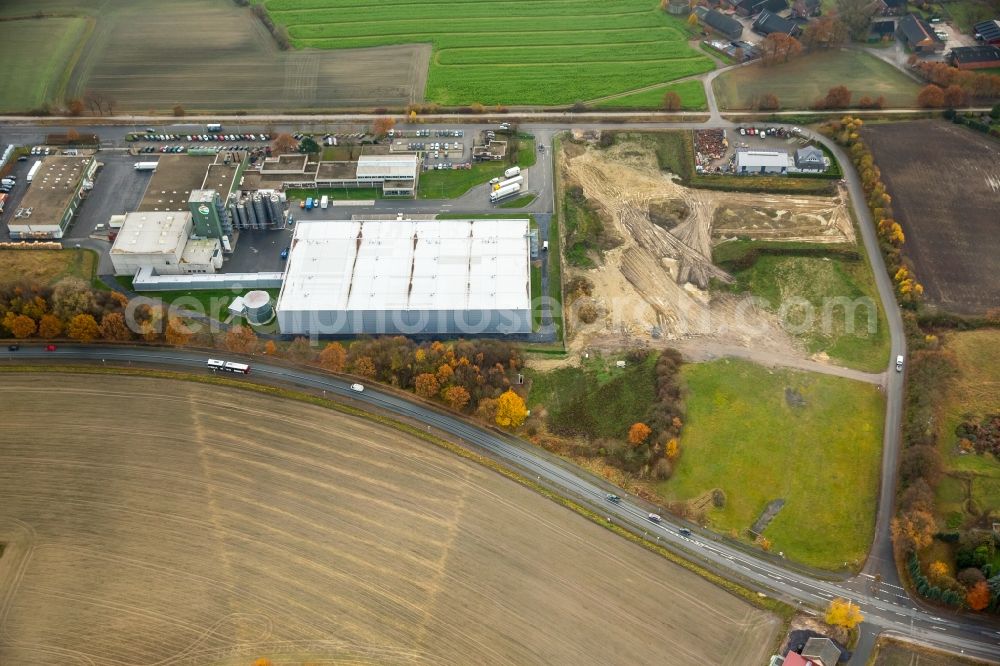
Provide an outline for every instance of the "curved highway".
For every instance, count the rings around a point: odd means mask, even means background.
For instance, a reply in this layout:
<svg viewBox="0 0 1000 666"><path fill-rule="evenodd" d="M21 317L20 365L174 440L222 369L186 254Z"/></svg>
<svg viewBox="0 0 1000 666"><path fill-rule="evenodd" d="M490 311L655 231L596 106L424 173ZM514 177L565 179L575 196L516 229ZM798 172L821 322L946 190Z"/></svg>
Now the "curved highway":
<svg viewBox="0 0 1000 666"><path fill-rule="evenodd" d="M868 623L886 631L955 652L995 659L1000 652L1000 632L994 627L976 624L965 617L942 617L916 607L903 590L883 583L880 592L873 594L856 579L841 581L824 580L777 562L761 558L695 529L688 537L681 533L682 526L666 516L659 524L648 520L648 507L624 495L619 503L606 500L609 487L543 452L517 440L476 426L463 419L369 385L361 394L350 389L350 381L302 369L286 367L255 361L248 382L259 377L351 399L401 417L413 419L460 439L471 450L498 458L582 504L609 517L614 522L643 534L686 558L702 562L731 579L794 604L821 610L832 597L844 597L859 605ZM150 364L206 372L206 353L178 349L130 348L66 345L48 353L43 346L26 346L6 356L6 360L35 359L113 364Z"/></svg>

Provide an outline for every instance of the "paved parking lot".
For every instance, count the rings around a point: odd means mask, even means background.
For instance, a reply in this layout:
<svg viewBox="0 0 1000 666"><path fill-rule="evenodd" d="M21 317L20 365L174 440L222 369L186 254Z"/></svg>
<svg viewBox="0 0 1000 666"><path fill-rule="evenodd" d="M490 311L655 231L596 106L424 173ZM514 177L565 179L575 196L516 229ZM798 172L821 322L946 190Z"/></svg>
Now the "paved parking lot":
<svg viewBox="0 0 1000 666"><path fill-rule="evenodd" d="M11 172L17 179L17 183L9 194L5 203L3 212L0 216L0 240L5 241L10 240L8 224L9 220L13 218L21 200L28 189L28 184L26 181L26 176L28 171L34 162L30 157L28 161L15 162Z"/></svg>
<svg viewBox="0 0 1000 666"><path fill-rule="evenodd" d="M280 256L281 251L289 246L292 236L292 227L279 231L254 231L248 230L240 232L239 238L233 253L225 261L221 272L228 273L278 272L284 271L285 261Z"/></svg>
<svg viewBox="0 0 1000 666"><path fill-rule="evenodd" d="M120 152L100 152L97 156L99 162L104 165L98 172L93 189L81 205L74 220L66 233L66 239L81 239L89 237L93 232L97 224L106 224L111 216L134 211L140 202L153 172L141 172L134 169L135 157Z"/></svg>

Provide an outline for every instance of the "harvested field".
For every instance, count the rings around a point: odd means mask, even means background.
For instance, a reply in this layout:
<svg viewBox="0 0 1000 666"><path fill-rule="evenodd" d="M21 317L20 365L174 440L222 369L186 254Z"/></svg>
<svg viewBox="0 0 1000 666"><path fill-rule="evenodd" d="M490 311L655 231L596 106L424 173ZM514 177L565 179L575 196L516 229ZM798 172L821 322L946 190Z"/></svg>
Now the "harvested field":
<svg viewBox="0 0 1000 666"><path fill-rule="evenodd" d="M406 664L763 663L780 627L772 616L495 473L389 428L309 405L207 385L135 377L30 374L5 376L0 386L7 422L0 440L0 538L7 546L0 563L0 662L15 664L245 664L264 654L279 663L330 662ZM129 405L126 418L115 417L121 404Z"/></svg>
<svg viewBox="0 0 1000 666"><path fill-rule="evenodd" d="M61 99L66 82L66 74L75 65L78 49L86 38L90 25L87 18L43 18L0 22L0 52L4 65L0 70L0 112L24 111L42 108L47 103ZM38 49L39 44L47 47Z"/></svg>
<svg viewBox="0 0 1000 666"><path fill-rule="evenodd" d="M429 45L412 44L346 51L304 49L282 53L250 9L225 0L140 0L112 3L101 0L11 0L5 3L1 15L30 15L39 10L73 14L97 21L70 76L63 68L47 67L50 94L55 92L60 77L69 76L66 97L81 96L88 89L106 100L114 100L115 111L168 111L177 103L189 111L303 111L336 108L366 108L404 104L422 100L430 49ZM6 63L35 58L36 50L12 50L11 44L0 44ZM52 94L43 101L62 105L64 97ZM17 110L10 103L0 105L4 110Z"/></svg>
<svg viewBox="0 0 1000 666"><path fill-rule="evenodd" d="M923 646L889 640L884 640L879 643L872 666L988 666L990 662L956 655L952 653L939 651Z"/></svg>
<svg viewBox="0 0 1000 666"><path fill-rule="evenodd" d="M994 139L980 133L942 121L931 120L865 126L862 131L893 200L893 210L906 235L904 254L913 261L919 282L924 285L924 301L945 311L962 315L977 315L1000 306L1000 274L996 263L1000 253L1000 239L996 227L997 202L1000 197L1000 144Z"/></svg>
<svg viewBox="0 0 1000 666"><path fill-rule="evenodd" d="M569 4L564 0L535 0L529 3L505 1L485 3L468 0L409 0L403 4L361 3L356 0L266 0L264 4L276 23L287 26L294 45L308 48L341 49L415 43L434 45L425 94L429 100L446 105L489 104L570 104L667 82L713 70L713 60L689 46L683 21L662 11L655 0L618 0L611 4L594 0Z"/></svg>
<svg viewBox="0 0 1000 666"><path fill-rule="evenodd" d="M729 238L793 241L818 245L854 243L854 233L842 198L736 193L687 188L659 169L654 142L649 136L628 135L606 149L567 143L561 158L565 187L581 187L592 211L599 211L604 224L603 233L621 242L588 262L574 261L575 266L595 265L594 269L574 272L585 276L594 283L593 297L606 315L589 325L573 317L571 346L579 349L596 343L620 347L632 337L648 340L654 331L662 341L696 337L732 345L805 356L804 347L782 329L776 315L742 295L709 290L710 282L730 283L733 277L711 262L713 246Z"/></svg>
<svg viewBox="0 0 1000 666"><path fill-rule="evenodd" d="M65 277L74 276L89 282L93 279L97 256L92 250L0 250L0 284L23 282L39 285L49 285Z"/></svg>

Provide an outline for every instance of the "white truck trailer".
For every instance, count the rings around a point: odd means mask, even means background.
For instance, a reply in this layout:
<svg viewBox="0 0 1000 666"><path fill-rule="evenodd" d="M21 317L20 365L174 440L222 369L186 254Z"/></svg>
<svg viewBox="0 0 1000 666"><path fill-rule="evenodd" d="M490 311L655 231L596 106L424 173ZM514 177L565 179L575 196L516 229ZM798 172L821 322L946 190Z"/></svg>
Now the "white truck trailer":
<svg viewBox="0 0 1000 666"><path fill-rule="evenodd" d="M139 171L155 171L159 163L155 161L142 161L134 163L134 170Z"/></svg>
<svg viewBox="0 0 1000 666"><path fill-rule="evenodd" d="M494 191L490 193L490 199L491 203L495 203L503 199L513 195L520 191L521 185L515 182L514 184L508 185L500 189Z"/></svg>
<svg viewBox="0 0 1000 666"><path fill-rule="evenodd" d="M521 171L519 166L515 166L505 170L504 175L505 178L511 178L520 175Z"/></svg>
<svg viewBox="0 0 1000 666"><path fill-rule="evenodd" d="M493 190L498 190L513 184L522 184L524 179L523 176L518 175L493 185Z"/></svg>
<svg viewBox="0 0 1000 666"><path fill-rule="evenodd" d="M28 172L26 176L26 182L30 183L41 167L42 161L37 159Z"/></svg>
<svg viewBox="0 0 1000 666"><path fill-rule="evenodd" d="M321 197L320 204L320 208L323 209L327 209L329 204L329 198L326 194Z"/></svg>

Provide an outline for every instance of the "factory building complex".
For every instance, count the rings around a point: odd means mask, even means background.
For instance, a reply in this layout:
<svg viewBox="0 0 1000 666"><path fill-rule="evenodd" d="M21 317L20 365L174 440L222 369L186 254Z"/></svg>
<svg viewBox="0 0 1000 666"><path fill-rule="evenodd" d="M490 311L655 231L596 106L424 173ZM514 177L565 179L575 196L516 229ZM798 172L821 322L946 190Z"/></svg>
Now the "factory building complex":
<svg viewBox="0 0 1000 666"><path fill-rule="evenodd" d="M34 164L28 176L29 188L8 224L10 236L12 240L62 239L86 193L92 186L97 163L92 154L84 155L64 155L43 157Z"/></svg>
<svg viewBox="0 0 1000 666"><path fill-rule="evenodd" d="M530 242L528 219L469 219L455 220L390 218L299 222L296 226L282 288L276 305L280 332L299 335L416 334L501 335L531 333Z"/></svg>

